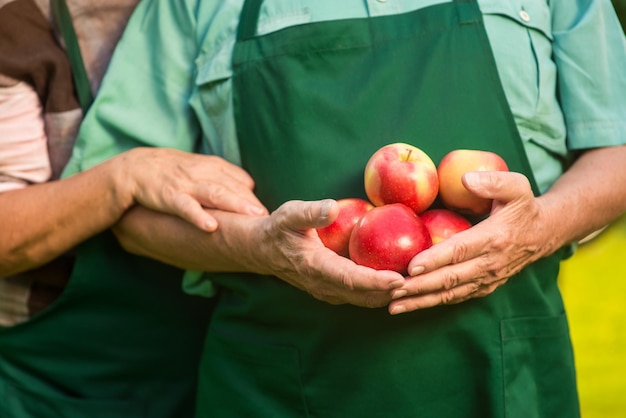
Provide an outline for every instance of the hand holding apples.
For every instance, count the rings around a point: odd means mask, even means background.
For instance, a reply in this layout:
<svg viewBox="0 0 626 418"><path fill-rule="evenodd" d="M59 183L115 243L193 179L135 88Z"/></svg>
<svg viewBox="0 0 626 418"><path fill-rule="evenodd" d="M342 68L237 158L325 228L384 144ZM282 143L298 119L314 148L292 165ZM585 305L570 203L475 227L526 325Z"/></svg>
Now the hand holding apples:
<svg viewBox="0 0 626 418"><path fill-rule="evenodd" d="M372 154L364 169L364 185L367 196L376 207L361 199L343 199L338 201L342 207L340 214L333 224L318 230L318 234L324 245L341 255L351 258L354 262L374 268L407 273L407 263L418 253L458 233L471 227L471 223L453 210L475 215L485 215L491 208L492 200L475 195L465 188L461 177L468 171L509 170L500 156L490 152L474 150L455 150L446 155L437 167L426 153L413 145L398 142L384 146ZM438 194L449 209L431 209ZM352 228L348 249L346 247L349 233Z"/></svg>
<svg viewBox="0 0 626 418"><path fill-rule="evenodd" d="M493 209L488 217L472 227L472 233L455 235L416 255L409 264L409 275L419 276L419 280L407 280L406 285L394 292L394 299L389 308L392 315L444 304L455 304L474 298L487 296L525 267L557 249L560 244L552 232L552 225L547 224L539 199L535 198L528 179L520 173L496 171L487 171L470 176L470 187L478 194L493 201Z"/></svg>
<svg viewBox="0 0 626 418"><path fill-rule="evenodd" d="M234 259L234 263L246 265L245 271L253 271L258 274L273 275L325 302L333 304L349 303L353 305L368 307L379 307L387 305L391 301L390 290L396 288L404 283L404 277L396 272L375 270L355 263L347 258L338 255L323 245L315 229L327 226L336 218L339 211L337 203L333 200L311 201L301 201L293 200L283 204L268 216L262 217L253 217L249 224L236 222L232 224L244 229L237 234L229 232L228 239L224 240L222 245L234 251L223 251L225 257ZM236 215L226 212L216 214L222 220ZM242 247L245 251L235 250Z"/></svg>

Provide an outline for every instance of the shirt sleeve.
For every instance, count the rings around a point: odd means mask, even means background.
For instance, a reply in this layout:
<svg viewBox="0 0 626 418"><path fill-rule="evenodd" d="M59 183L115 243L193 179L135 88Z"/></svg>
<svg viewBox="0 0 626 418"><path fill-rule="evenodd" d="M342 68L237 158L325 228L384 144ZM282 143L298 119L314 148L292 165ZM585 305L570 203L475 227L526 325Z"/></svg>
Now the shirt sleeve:
<svg viewBox="0 0 626 418"><path fill-rule="evenodd" d="M81 127L72 157L64 172L66 176L82 171L126 150L140 146L168 147L188 151L194 151L199 134L199 128L188 103L195 84L195 61L197 54L197 44L195 32L194 0L160 0L139 3L114 53L98 94Z"/></svg>
<svg viewBox="0 0 626 418"><path fill-rule="evenodd" d="M11 190L22 188L34 183L42 183L48 180L51 174L51 168L48 153L47 142L42 111L42 106L35 90L29 85L22 81L12 86L6 87L0 86L0 193Z"/></svg>
<svg viewBox="0 0 626 418"><path fill-rule="evenodd" d="M558 70L558 90L567 127L568 143L569 149L576 150L605 146L626 144L626 45L624 34L610 1L606 0L569 0L551 2L554 43L554 57Z"/></svg>

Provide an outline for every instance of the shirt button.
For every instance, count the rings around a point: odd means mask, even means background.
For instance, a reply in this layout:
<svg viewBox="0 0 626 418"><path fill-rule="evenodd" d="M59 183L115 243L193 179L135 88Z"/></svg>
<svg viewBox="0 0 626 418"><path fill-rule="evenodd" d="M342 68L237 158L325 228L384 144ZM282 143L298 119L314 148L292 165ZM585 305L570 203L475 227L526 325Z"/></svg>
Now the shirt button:
<svg viewBox="0 0 626 418"><path fill-rule="evenodd" d="M525 22L529 22L530 21L530 17L529 15L526 11L522 10L519 13L520 18Z"/></svg>

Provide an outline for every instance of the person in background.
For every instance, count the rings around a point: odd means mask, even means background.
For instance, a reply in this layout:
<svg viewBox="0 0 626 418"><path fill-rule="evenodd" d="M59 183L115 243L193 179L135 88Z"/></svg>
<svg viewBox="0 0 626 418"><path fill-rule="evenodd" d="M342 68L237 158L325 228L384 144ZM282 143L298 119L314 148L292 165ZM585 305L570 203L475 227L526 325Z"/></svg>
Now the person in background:
<svg viewBox="0 0 626 418"><path fill-rule="evenodd" d="M144 148L129 151L70 179L58 180L68 159L83 115L76 92L69 61L60 36L60 22L53 18L51 1L15 0L0 3L0 416L8 418L94 417L193 417L195 377L201 342L209 315L210 301L183 295L180 289L181 272L132 261L130 268L157 272L167 279L153 280L149 277L136 287L127 287L123 274L113 280L97 275L102 265L76 262L76 246L113 226L133 206L142 205L182 216L201 231L212 232L218 224L201 206L216 207L255 215L266 211L251 191L254 183L247 173L222 159L169 149ZM69 1L69 8L92 94L97 91L115 45L138 0ZM126 263L124 256L116 257L116 250L105 256L107 268ZM108 250L105 244L85 244L95 252Z"/></svg>
<svg viewBox="0 0 626 418"><path fill-rule="evenodd" d="M255 182L255 193L271 213L260 217L211 210L221 226L213 234L203 234L176 217L135 206L113 230L125 250L188 270L187 291L214 295L209 283L218 289L200 368L198 417L456 417L579 417L575 370L567 319L556 282L560 263L574 249L570 245L626 211L626 79L625 38L610 2L585 0L546 1L433 0L387 1L284 0L212 2L160 0L139 5L119 46L102 89L83 127L65 175L74 175L129 148L174 146L220 156L248 170ZM506 159L510 172L465 173L465 184L474 194L495 200L489 218L417 255L410 263L408 277L364 269L324 248L314 229L329 224L337 215L336 198L363 196L362 170L370 155L384 144L400 141L419 146L437 162L452 148L491 149ZM391 280L376 293L367 290L363 277ZM178 138L202 138L199 150L192 141L182 144Z"/></svg>

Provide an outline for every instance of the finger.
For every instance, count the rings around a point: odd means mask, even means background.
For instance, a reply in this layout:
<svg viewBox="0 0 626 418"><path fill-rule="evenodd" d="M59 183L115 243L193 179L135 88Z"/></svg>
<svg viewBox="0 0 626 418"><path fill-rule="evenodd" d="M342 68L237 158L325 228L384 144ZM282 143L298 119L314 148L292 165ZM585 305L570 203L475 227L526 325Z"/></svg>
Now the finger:
<svg viewBox="0 0 626 418"><path fill-rule="evenodd" d="M356 306L368 308L378 308L386 306L390 303L391 299L388 292L384 291L377 292L357 293L348 293L343 297L337 298L337 303L330 301L331 304L343 304L347 303Z"/></svg>
<svg viewBox="0 0 626 418"><path fill-rule="evenodd" d="M456 268L447 268L439 269L431 273L408 279L402 287L395 290L392 294L393 299L399 299L407 296L411 296L436 292L452 289L463 284L462 277L475 277L472 275L468 275L466 271L460 272L458 266L453 266Z"/></svg>
<svg viewBox="0 0 626 418"><path fill-rule="evenodd" d="M323 273L323 277L329 278L334 283L339 284L344 290L360 292L379 291L387 291L398 288L405 285L406 280L402 275L396 272L387 270L377 270L367 267L358 265L349 259L338 255L331 250L322 247L313 261L314 265L318 266L320 272Z"/></svg>
<svg viewBox="0 0 626 418"><path fill-rule="evenodd" d="M242 187L233 189L220 185L208 185L204 184L197 187L193 197L197 199L199 203L206 208L215 209L231 212L251 215L256 216L263 216L268 214L268 211L253 193L248 189Z"/></svg>
<svg viewBox="0 0 626 418"><path fill-rule="evenodd" d="M335 200L328 199L317 201L290 201L281 206L276 212L282 217L281 221L287 227L294 230L300 230L318 228L329 225L335 220L339 213L339 206Z"/></svg>
<svg viewBox="0 0 626 418"><path fill-rule="evenodd" d="M218 227L218 222L214 217L205 211L198 201L189 195L181 194L173 202L172 214L176 215L202 230L209 232L215 231Z"/></svg>
<svg viewBox="0 0 626 418"><path fill-rule="evenodd" d="M476 258L484 254L488 247L491 236L482 232L478 226L475 226L468 230L460 232L453 236L419 253L410 261L407 269L410 276L416 276L431 272L448 265L457 264L470 259Z"/></svg>
<svg viewBox="0 0 626 418"><path fill-rule="evenodd" d="M255 183L253 178L251 177L249 173L242 168L219 157L210 156L207 158L212 158L219 164L222 174L231 177L236 181L240 183L250 190L254 188Z"/></svg>
<svg viewBox="0 0 626 418"><path fill-rule="evenodd" d="M472 283L468 283L454 288L426 294L398 299L391 302L388 309L390 314L394 315L414 311L420 309L424 309L442 305L459 303L470 299L477 289Z"/></svg>
<svg viewBox="0 0 626 418"><path fill-rule="evenodd" d="M458 304L474 298L484 297L492 293L499 287L508 281L507 277L496 282L483 286L478 286L474 283L466 283L452 289L448 289L422 295L412 296L395 300L390 303L388 309L389 313L394 315L437 306L442 305Z"/></svg>
<svg viewBox="0 0 626 418"><path fill-rule="evenodd" d="M530 184L528 178L521 174L514 172L492 171L477 171L475 172L468 172L463 175L462 180L465 187L473 193L480 197L497 200L503 202L507 202L515 200L532 193Z"/></svg>

